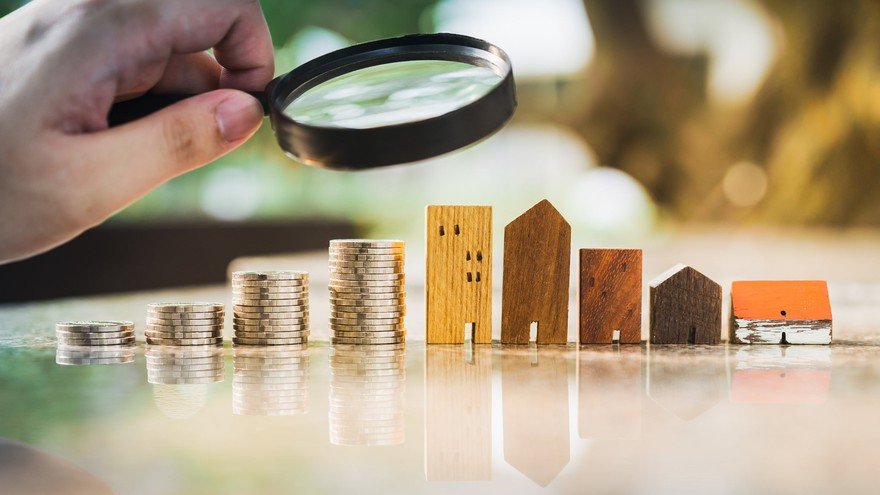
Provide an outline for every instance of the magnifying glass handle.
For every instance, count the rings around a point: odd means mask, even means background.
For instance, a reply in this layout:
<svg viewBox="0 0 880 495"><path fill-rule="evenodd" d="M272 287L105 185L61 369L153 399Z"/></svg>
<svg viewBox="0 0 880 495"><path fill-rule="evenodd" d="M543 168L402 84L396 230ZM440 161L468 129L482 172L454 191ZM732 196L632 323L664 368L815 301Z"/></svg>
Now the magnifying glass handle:
<svg viewBox="0 0 880 495"><path fill-rule="evenodd" d="M116 103L112 106L108 115L108 122L111 127L118 126L139 119L185 99L197 95L191 94L146 94L130 100ZM264 115L269 115L267 92L247 92L260 101L263 107Z"/></svg>

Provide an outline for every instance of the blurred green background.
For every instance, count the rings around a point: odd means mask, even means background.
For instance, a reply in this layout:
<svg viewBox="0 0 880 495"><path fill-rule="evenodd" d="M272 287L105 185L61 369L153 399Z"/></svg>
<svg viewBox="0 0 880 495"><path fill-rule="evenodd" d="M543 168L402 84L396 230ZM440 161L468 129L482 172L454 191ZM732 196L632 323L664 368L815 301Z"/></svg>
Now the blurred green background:
<svg viewBox="0 0 880 495"><path fill-rule="evenodd" d="M279 74L326 52L357 42L415 32L451 31L484 38L505 48L513 60L521 105L513 123L492 138L459 153L407 167L355 174L320 171L295 163L278 151L268 122L254 140L218 162L166 184L111 220L117 223L193 221L238 222L312 218L350 221L372 234L418 235L425 203L469 202L494 204L500 218L511 218L541 198L551 198L578 231L605 238L638 238L671 224L716 222L803 225L875 225L880 223L880 43L880 4L872 0L823 1L749 0L468 0L262 0L274 41ZM0 0L3 14L22 2Z"/></svg>

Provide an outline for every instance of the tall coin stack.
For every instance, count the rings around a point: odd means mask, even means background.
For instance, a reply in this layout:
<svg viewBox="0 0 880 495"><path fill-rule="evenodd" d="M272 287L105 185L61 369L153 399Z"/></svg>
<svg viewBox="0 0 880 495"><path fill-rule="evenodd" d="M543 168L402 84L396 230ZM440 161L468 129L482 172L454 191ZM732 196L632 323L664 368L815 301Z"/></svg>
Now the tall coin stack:
<svg viewBox="0 0 880 495"><path fill-rule="evenodd" d="M330 316L331 342L335 344L361 344L374 345L403 343L405 339L404 317L405 313L405 285L404 272L405 242L396 240L332 240L329 247L330 291L331 312Z"/></svg>
<svg viewBox="0 0 880 495"><path fill-rule="evenodd" d="M232 278L233 298L233 325L235 333L233 340L235 345L281 345L302 347L307 344L309 333L309 281L307 272L287 270L288 271L235 271Z"/></svg>
<svg viewBox="0 0 880 495"><path fill-rule="evenodd" d="M131 345L135 343L134 324L129 321L76 321L56 323L56 333L58 346L112 346Z"/></svg>
<svg viewBox="0 0 880 495"><path fill-rule="evenodd" d="M148 305L147 326L145 333L147 344L156 345L185 346L208 345L217 345L222 344L222 332L225 316L224 305L220 303L215 303L195 302L197 303L153 303Z"/></svg>
<svg viewBox="0 0 880 495"><path fill-rule="evenodd" d="M330 440L333 445L362 446L395 445L405 442L405 356L404 343L391 345L374 346L338 345L332 346L329 359L331 375L329 401L329 424Z"/></svg>

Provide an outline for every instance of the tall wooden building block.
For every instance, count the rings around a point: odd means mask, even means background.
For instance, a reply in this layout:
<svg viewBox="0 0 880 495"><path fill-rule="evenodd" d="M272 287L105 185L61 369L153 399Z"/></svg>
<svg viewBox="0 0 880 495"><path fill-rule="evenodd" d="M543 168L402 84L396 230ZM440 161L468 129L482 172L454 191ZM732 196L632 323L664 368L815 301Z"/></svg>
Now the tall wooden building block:
<svg viewBox="0 0 880 495"><path fill-rule="evenodd" d="M488 346L474 346L468 349L458 345L436 345L425 348L425 473L427 481L474 481L491 479L492 463L492 348Z"/></svg>
<svg viewBox="0 0 880 495"><path fill-rule="evenodd" d="M478 344L491 343L492 281L492 206L446 206L432 205L427 207L426 230L427 243L426 264L426 343L460 344L464 342L466 328L470 327L472 341Z"/></svg>
<svg viewBox="0 0 880 495"><path fill-rule="evenodd" d="M691 267L678 264L650 283L650 344L718 344L721 336L721 301L722 293L720 285Z"/></svg>
<svg viewBox="0 0 880 495"><path fill-rule="evenodd" d="M539 485L545 488L570 462L568 359L573 356L573 352L559 348L538 348L536 354L525 349L513 349L507 348L501 357L501 374L504 460L509 464Z"/></svg>
<svg viewBox="0 0 880 495"><path fill-rule="evenodd" d="M530 327L533 322L537 325L536 344L566 344L568 339L569 277L570 270L571 228L567 221L546 199L535 205L506 226L504 234L504 261L501 342L505 344L528 344L530 339Z"/></svg>
<svg viewBox="0 0 880 495"><path fill-rule="evenodd" d="M612 344L614 331L619 331L619 343L624 344L637 344L641 342L642 292L642 249L580 249L580 323L579 335L581 344Z"/></svg>
<svg viewBox="0 0 880 495"><path fill-rule="evenodd" d="M732 283L731 296L731 315L729 335L731 343L768 344L830 344L832 337L832 316L826 281L737 281Z"/></svg>

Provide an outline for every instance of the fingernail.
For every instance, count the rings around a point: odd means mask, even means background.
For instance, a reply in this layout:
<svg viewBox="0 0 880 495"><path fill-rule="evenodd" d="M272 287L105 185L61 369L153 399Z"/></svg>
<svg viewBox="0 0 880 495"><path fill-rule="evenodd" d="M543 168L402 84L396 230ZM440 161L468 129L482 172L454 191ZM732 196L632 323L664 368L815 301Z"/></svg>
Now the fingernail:
<svg viewBox="0 0 880 495"><path fill-rule="evenodd" d="M228 142L234 142L246 137L258 127L263 118L262 108L257 99L244 93L239 93L224 100L217 106L215 115L221 136Z"/></svg>

